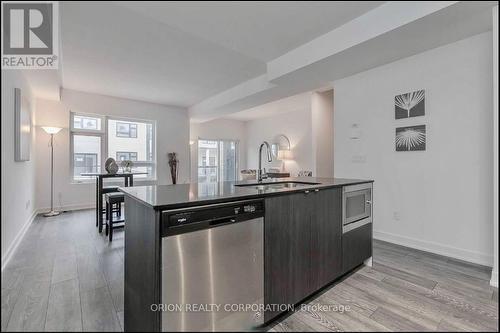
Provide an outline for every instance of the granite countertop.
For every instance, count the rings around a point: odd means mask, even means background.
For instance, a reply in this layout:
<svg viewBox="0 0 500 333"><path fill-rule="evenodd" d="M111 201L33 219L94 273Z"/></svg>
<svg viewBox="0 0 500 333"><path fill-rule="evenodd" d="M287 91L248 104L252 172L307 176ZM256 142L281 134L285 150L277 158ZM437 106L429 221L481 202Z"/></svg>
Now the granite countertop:
<svg viewBox="0 0 500 333"><path fill-rule="evenodd" d="M136 186L132 187L120 187L119 190L129 196L155 209L166 209L186 207L197 205L207 204L230 201L238 199L252 199L301 191L344 186L370 182L374 182L371 180L304 177L300 178L294 177L277 179L265 180L258 184L256 180L236 181L231 181L215 183L197 183L170 185ZM252 184L259 185L286 182L300 182L317 183L311 185L301 186L294 188L271 189L261 190L251 186L245 187L236 186L243 184Z"/></svg>

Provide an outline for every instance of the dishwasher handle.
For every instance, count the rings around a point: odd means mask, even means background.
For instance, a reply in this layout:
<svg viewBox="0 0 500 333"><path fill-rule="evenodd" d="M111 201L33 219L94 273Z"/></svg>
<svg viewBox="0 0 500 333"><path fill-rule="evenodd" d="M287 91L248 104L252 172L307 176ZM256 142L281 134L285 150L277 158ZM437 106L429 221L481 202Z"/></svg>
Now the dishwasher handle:
<svg viewBox="0 0 500 333"><path fill-rule="evenodd" d="M223 217L225 218L214 219L209 222L209 225L213 226L216 225L223 224L232 223L236 222L236 219L233 217Z"/></svg>

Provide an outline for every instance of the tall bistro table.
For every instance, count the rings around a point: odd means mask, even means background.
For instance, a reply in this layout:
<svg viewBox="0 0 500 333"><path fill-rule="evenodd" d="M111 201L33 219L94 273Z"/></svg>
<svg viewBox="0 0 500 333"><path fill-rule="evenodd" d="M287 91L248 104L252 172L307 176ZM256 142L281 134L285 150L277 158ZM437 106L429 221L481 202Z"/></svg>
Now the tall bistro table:
<svg viewBox="0 0 500 333"><path fill-rule="evenodd" d="M114 189L108 189L104 188L103 184L105 178L123 178L125 187L133 186L133 179L134 175L143 175L148 173L146 172L137 172L134 171L130 172L118 172L114 174L108 173L102 173L98 172L94 173L82 173L79 175L83 176L96 177L96 227L98 227L100 232L102 232L103 224L103 194L115 191Z"/></svg>

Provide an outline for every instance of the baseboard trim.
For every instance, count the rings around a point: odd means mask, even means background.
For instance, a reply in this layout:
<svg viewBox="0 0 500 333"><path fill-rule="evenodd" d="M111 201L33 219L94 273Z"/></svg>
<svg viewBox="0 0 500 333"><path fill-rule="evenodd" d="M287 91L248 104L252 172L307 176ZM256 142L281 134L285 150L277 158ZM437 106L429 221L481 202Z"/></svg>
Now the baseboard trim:
<svg viewBox="0 0 500 333"><path fill-rule="evenodd" d="M432 242L424 241L395 234L377 231L373 230L373 238L379 240L388 242L415 249L433 253L461 260L468 262L485 266L492 267L493 260L493 256L485 254L443 245Z"/></svg>
<svg viewBox="0 0 500 333"><path fill-rule="evenodd" d="M95 208L95 203L88 203L84 204L80 204L68 205L54 208L57 210L62 212L63 211L73 211L78 210L91 209ZM40 208L36 211L40 214L50 211L50 207L43 207L45 208Z"/></svg>
<svg viewBox="0 0 500 333"><path fill-rule="evenodd" d="M498 288L498 272L492 272L490 283L491 286Z"/></svg>
<svg viewBox="0 0 500 333"><path fill-rule="evenodd" d="M14 239L14 240L4 255L1 260L1 271L3 272L6 266L12 257L25 235L29 227L32 223L38 214L38 210L34 210L29 218L18 233Z"/></svg>
<svg viewBox="0 0 500 333"><path fill-rule="evenodd" d="M29 227L34 220L37 215L50 211L50 207L45 208L41 208L34 210L28 221L24 224L22 228L17 235L9 248L6 253L1 260L1 271L3 271L18 247L25 235ZM89 203L87 204L69 205L57 208L60 211L74 211L78 210L91 209L95 208L95 203Z"/></svg>

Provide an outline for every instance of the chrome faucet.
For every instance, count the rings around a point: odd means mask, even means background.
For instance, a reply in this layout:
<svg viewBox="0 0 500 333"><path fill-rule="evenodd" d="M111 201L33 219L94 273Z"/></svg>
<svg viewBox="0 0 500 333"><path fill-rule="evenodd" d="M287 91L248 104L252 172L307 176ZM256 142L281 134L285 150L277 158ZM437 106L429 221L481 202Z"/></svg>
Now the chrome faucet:
<svg viewBox="0 0 500 333"><path fill-rule="evenodd" d="M268 162L271 162L272 160L271 149L269 143L266 141L265 141L260 145L259 150L259 161L257 173L257 178L258 182L261 182L263 178L262 165L262 150L264 146L266 146L267 152L267 156Z"/></svg>

